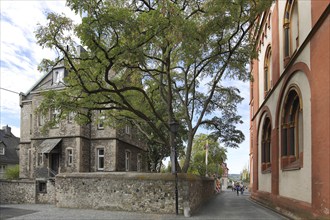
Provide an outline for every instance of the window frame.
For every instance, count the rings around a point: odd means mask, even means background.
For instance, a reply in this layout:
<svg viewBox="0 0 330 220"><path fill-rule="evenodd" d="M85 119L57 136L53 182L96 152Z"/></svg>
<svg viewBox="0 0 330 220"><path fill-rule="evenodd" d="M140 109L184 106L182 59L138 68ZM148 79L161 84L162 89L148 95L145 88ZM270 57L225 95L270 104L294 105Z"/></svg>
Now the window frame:
<svg viewBox="0 0 330 220"><path fill-rule="evenodd" d="M5 145L3 144L4 145L0 145L0 155L5 155Z"/></svg>
<svg viewBox="0 0 330 220"><path fill-rule="evenodd" d="M268 45L266 51L264 61L264 96L266 97L269 93L269 92L272 88L272 67L271 63L272 53L271 47L272 46Z"/></svg>
<svg viewBox="0 0 330 220"><path fill-rule="evenodd" d="M271 172L271 160L272 142L271 137L272 127L270 117L266 116L264 120L262 128L261 147L261 167L262 173L267 173Z"/></svg>
<svg viewBox="0 0 330 220"><path fill-rule="evenodd" d="M99 130L104 130L104 127L105 115L102 114L105 113L101 110L98 110L98 115L97 113L98 117L97 128Z"/></svg>
<svg viewBox="0 0 330 220"><path fill-rule="evenodd" d="M66 159L67 157L67 166L70 167L73 165L73 148L67 148L66 151L67 155Z"/></svg>
<svg viewBox="0 0 330 220"><path fill-rule="evenodd" d="M127 172L131 170L130 168L131 162L131 151L129 150L125 150L125 171Z"/></svg>
<svg viewBox="0 0 330 220"><path fill-rule="evenodd" d="M297 10L297 15L299 19L298 1L294 0L287 0L284 12L283 23L283 44L284 66L287 66L291 57L299 47L299 20L298 18L296 30L297 28L297 35L296 39L292 39L293 35L292 31L293 29L292 25L293 25L292 19L294 10ZM295 43L295 47L293 49L293 47L294 42Z"/></svg>
<svg viewBox="0 0 330 220"><path fill-rule="evenodd" d="M137 170L138 172L142 171L142 157L141 153L138 153L137 156Z"/></svg>
<svg viewBox="0 0 330 220"><path fill-rule="evenodd" d="M281 166L282 170L295 170L303 168L303 143L300 143L300 141L303 137L303 108L300 90L296 86L292 86L288 91L285 97L284 102L282 107L281 130L281 155ZM301 130L298 129L301 128Z"/></svg>
<svg viewBox="0 0 330 220"><path fill-rule="evenodd" d="M57 121L56 117L57 119L58 115L60 115L60 110L56 108L55 108L51 110L51 120L54 120L55 117L55 122L56 122L52 128L59 128L59 121Z"/></svg>
<svg viewBox="0 0 330 220"><path fill-rule="evenodd" d="M105 163L104 164L105 160L105 149L102 147L100 147L96 149L96 154L97 158L96 165L97 171L104 171ZM102 161L103 166L101 168L100 166L101 162L100 164L101 159ZM103 152L103 154L100 154L101 149Z"/></svg>

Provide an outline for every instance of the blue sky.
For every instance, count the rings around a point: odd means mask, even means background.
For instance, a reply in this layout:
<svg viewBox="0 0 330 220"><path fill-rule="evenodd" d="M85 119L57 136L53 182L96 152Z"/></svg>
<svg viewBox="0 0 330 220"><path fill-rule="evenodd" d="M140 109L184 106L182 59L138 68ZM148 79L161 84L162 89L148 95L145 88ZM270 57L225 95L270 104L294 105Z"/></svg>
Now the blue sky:
<svg viewBox="0 0 330 220"><path fill-rule="evenodd" d="M0 122L1 126L9 125L16 136L20 137L20 118L19 95L15 93L4 90L5 89L10 90L18 93L21 92L25 93L44 75L38 71L37 67L43 58L51 58L55 56L54 52L49 50L43 49L37 45L34 32L38 23L44 24L46 21L45 11L54 11L58 13L63 13L72 18L74 21L79 22L79 16L74 15L65 5L65 1L60 0L52 1L51 0L45 1L40 0L36 1L30 1L0 0L1 19L0 28L0 38L1 42L0 49L0 87L5 88L0 90ZM241 91L241 95L246 98L239 107L239 112L243 117L244 124L239 126L246 136L245 141L241 144L239 149L228 149L228 158L227 162L230 173L240 173L244 167L247 167L249 159L249 83L235 82L235 84Z"/></svg>

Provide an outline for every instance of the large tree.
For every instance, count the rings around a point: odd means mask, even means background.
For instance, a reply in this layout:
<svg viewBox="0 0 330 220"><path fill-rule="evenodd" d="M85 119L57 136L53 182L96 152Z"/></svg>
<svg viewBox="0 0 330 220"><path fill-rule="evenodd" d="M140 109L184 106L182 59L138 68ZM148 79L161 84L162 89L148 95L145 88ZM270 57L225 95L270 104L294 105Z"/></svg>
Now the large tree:
<svg viewBox="0 0 330 220"><path fill-rule="evenodd" d="M45 93L45 99L40 108L40 112L45 112L50 108L61 108L61 116L73 111L77 113L76 119L81 122L89 122L91 110L106 110L106 124L119 126L121 121L132 122L150 140L168 153L173 143L186 143L185 160L182 171L187 172L190 162L193 139L201 125L212 131L212 135L226 146L235 147L244 140L244 134L235 127L242 122L236 110L237 105L242 99L239 94L239 89L222 85L221 81L226 78L248 80L250 75L246 67L253 53L253 47L249 37L249 31L253 28L259 14L269 6L271 1L245 0L228 0L224 1L212 0L205 1L197 0L128 0L92 0L88 1L68 0L67 5L77 13L82 14L82 23L76 25L68 18L63 15L52 12L48 14L48 23L44 26L39 26L36 36L41 46L56 49L60 56L55 60L44 60L39 67L46 72L63 60L68 72L65 82L66 88L61 91L50 91ZM172 122L178 122L180 127L177 135L169 130ZM71 30L78 38L85 51L78 51Z"/></svg>

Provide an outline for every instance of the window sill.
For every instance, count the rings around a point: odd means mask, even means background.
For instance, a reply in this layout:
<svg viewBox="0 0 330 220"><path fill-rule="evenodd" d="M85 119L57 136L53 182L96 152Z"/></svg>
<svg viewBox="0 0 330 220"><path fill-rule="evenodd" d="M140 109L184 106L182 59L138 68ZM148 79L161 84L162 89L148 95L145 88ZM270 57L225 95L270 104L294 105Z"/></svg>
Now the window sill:
<svg viewBox="0 0 330 220"><path fill-rule="evenodd" d="M284 166L283 166L282 170L285 171L289 171L300 170L302 168L300 159L298 159L294 161Z"/></svg>
<svg viewBox="0 0 330 220"><path fill-rule="evenodd" d="M262 174L272 173L271 172L271 163L262 163Z"/></svg>

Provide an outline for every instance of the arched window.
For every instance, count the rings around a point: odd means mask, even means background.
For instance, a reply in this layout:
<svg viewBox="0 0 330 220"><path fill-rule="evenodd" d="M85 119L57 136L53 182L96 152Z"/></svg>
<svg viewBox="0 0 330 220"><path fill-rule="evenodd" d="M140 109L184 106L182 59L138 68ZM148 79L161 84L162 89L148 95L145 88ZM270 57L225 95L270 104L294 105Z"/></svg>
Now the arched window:
<svg viewBox="0 0 330 220"><path fill-rule="evenodd" d="M303 162L298 159L302 159L303 147L302 139L303 133L303 129L302 105L300 97L298 94L297 89L294 87L289 90L289 91L286 97L282 111L281 137L282 149L281 155L282 159L282 169L289 169L300 168L302 163Z"/></svg>
<svg viewBox="0 0 330 220"><path fill-rule="evenodd" d="M272 51L271 53L271 48L269 45L267 48L265 57L264 62L264 88L265 96L267 95L271 88L272 80L272 74L271 57Z"/></svg>
<svg viewBox="0 0 330 220"><path fill-rule="evenodd" d="M262 170L263 172L270 171L271 163L271 122L269 118L270 117L266 117L262 128L262 142L261 151L262 159Z"/></svg>
<svg viewBox="0 0 330 220"><path fill-rule="evenodd" d="M284 30L284 64L286 65L291 56L299 46L299 36L298 15L298 5L296 0L288 0L285 9L283 26Z"/></svg>

